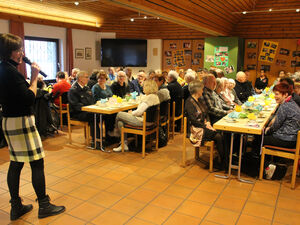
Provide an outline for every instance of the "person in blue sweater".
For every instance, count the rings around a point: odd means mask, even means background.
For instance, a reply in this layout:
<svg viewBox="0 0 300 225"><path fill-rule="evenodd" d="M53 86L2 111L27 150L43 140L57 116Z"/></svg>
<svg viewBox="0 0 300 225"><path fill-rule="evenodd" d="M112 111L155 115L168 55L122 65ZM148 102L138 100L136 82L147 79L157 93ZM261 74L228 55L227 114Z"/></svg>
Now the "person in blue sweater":
<svg viewBox="0 0 300 225"><path fill-rule="evenodd" d="M112 97L113 94L111 89L109 85L106 84L107 78L108 80L108 75L106 74L104 70L100 70L97 76L97 79L98 83L97 83L92 87L92 91L93 95L95 101L100 101L98 100L103 99L107 98Z"/></svg>

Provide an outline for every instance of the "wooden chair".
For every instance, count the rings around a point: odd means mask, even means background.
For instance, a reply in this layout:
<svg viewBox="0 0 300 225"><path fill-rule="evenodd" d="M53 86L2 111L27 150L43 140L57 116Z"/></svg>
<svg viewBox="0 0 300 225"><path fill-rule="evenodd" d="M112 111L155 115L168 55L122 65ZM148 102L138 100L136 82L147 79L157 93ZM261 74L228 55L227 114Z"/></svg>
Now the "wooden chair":
<svg viewBox="0 0 300 225"><path fill-rule="evenodd" d="M181 114L178 116L175 115L175 113L176 105L175 100L172 105L173 105L172 112L172 116L171 120L172 124L172 139L174 138L175 130L175 123L177 120L181 120L181 129L180 133L182 133L183 128L184 108L184 101L182 98L182 105Z"/></svg>
<svg viewBox="0 0 300 225"><path fill-rule="evenodd" d="M188 118L184 117L183 135L183 140L182 163L183 167L185 167L187 165L186 160L186 149L187 131L187 119ZM203 147L205 147L207 151L208 150L210 155L209 162L209 172L213 172L213 167L214 145L214 141L206 141ZM195 149L195 159L196 157L196 147Z"/></svg>
<svg viewBox="0 0 300 225"><path fill-rule="evenodd" d="M281 157L290 159L294 160L293 167L291 184L291 188L293 189L295 188L296 176L298 165L299 158L300 144L300 131L298 131L297 138L296 148L295 149L285 148L274 146L266 145L262 147L261 161L260 166L259 179L261 180L263 177L264 166L265 156L266 154L269 155Z"/></svg>
<svg viewBox="0 0 300 225"><path fill-rule="evenodd" d="M69 143L72 144L71 131L72 133L71 129L71 125L83 126L84 128L84 134L85 140L87 147L89 144L89 139L90 135L89 126L88 122L81 121L72 119L70 117L69 108L69 104L67 104L67 111L68 127Z"/></svg>
<svg viewBox="0 0 300 225"><path fill-rule="evenodd" d="M159 105L149 107L143 115L143 126L141 127L137 127L126 124L122 127L121 134L121 139L122 151L124 154L124 133L129 133L138 135L142 135L142 158L146 157L145 156L146 138L147 135L153 134L151 133L156 133L156 150L158 150L158 146L159 128ZM147 126L147 123L151 123L151 125Z"/></svg>
<svg viewBox="0 0 300 225"><path fill-rule="evenodd" d="M160 126L162 127L166 126L167 128L167 138L169 141L169 137L170 121L170 102L168 99L167 101L161 102L160 105Z"/></svg>
<svg viewBox="0 0 300 225"><path fill-rule="evenodd" d="M68 112L67 113L67 108L62 106L64 105L62 104L66 104L68 103L67 98L67 96L68 92L63 93L60 97L59 95L59 107L58 111L59 109L60 119L60 128L62 131L63 125L63 114L67 114Z"/></svg>

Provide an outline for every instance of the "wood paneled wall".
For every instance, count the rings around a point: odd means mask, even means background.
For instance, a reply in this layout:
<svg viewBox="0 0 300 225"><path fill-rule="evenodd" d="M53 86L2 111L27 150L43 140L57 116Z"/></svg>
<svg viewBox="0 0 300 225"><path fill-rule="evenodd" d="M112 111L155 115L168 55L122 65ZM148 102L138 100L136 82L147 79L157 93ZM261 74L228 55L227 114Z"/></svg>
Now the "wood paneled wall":
<svg viewBox="0 0 300 225"><path fill-rule="evenodd" d="M176 70L183 69L185 70L190 68L196 71L200 68L203 68L204 49L204 39L199 39L195 40L165 40L163 41L162 64L162 69L167 71L172 70ZM182 66L178 65L174 65L175 62L174 55L177 51L183 51L183 55L185 64Z"/></svg>
<svg viewBox="0 0 300 225"><path fill-rule="evenodd" d="M291 67L291 61L300 61L300 57L293 57L293 51L299 51L300 47L297 43L297 39L245 39L245 46L244 67L246 70L248 65L255 65L255 70L250 70L250 79L254 85L255 79L259 76L260 70L262 65L270 65L270 71L266 72L269 79L269 87L278 76L279 71L283 70L287 72L293 73L300 69L300 67ZM276 53L273 63L263 62L259 60L259 56L264 40L276 42L279 44ZM281 49L289 50L289 55L280 54ZM248 43L256 43L256 48L249 48ZM248 55L249 53L253 55L253 54L257 54L255 58L250 59ZM276 60L285 61L284 65L276 62L278 61Z"/></svg>

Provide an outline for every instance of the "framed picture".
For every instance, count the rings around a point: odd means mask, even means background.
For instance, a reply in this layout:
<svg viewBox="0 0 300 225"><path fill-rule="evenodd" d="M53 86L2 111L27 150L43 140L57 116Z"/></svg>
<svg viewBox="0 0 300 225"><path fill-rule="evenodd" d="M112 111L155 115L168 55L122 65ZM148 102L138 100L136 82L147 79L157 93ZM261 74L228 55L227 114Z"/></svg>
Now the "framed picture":
<svg viewBox="0 0 300 225"><path fill-rule="evenodd" d="M92 48L85 48L85 58L86 60L90 60L92 57Z"/></svg>
<svg viewBox="0 0 300 225"><path fill-rule="evenodd" d="M76 48L75 51L75 58L84 58L84 49L80 49Z"/></svg>

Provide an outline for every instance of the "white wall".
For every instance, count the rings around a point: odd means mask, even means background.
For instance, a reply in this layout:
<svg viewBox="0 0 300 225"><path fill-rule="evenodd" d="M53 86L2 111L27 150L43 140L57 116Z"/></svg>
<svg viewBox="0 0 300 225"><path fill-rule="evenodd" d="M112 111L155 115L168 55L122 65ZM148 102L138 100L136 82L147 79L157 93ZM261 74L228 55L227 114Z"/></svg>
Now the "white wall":
<svg viewBox="0 0 300 225"><path fill-rule="evenodd" d="M0 19L0 33L8 33L9 31L9 25L8 20L6 20Z"/></svg>
<svg viewBox="0 0 300 225"><path fill-rule="evenodd" d="M27 23L24 23L24 30L25 36L41 37L46 38L52 38L59 39L60 41L59 45L61 54L60 56L61 66L61 70L64 70L66 63L66 28L62 28L60 27L43 25Z"/></svg>

